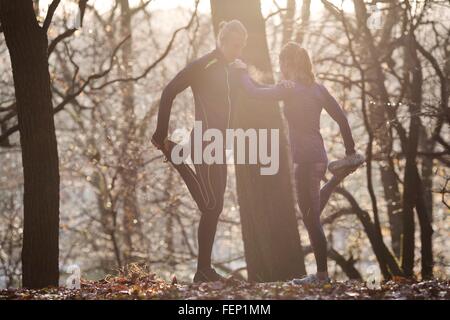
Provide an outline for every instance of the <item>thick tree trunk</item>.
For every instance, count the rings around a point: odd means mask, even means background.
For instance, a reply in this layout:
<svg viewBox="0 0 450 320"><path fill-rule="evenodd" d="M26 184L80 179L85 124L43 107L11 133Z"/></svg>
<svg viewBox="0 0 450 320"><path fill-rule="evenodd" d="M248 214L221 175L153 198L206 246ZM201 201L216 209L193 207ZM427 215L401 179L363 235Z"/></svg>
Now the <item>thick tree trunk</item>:
<svg viewBox="0 0 450 320"><path fill-rule="evenodd" d="M269 176L261 176L259 165L236 165L237 188L248 277L249 281L273 281L291 279L305 274L305 268L295 212L293 192L290 176L287 146L278 105L273 103L257 102L253 100L242 99L234 117L236 127L245 128L275 128L280 130L280 169L277 175ZM249 34L248 44L244 52L244 58L246 62L262 71L269 81L273 79L266 37L264 21L261 13L260 2L256 0L239 1L235 0L224 1L220 0L211 0L212 17L214 28L217 34L218 24L223 20L239 19L247 27Z"/></svg>
<svg viewBox="0 0 450 320"><path fill-rule="evenodd" d="M31 0L12 1L8 0L0 0L0 20L10 55L15 89L22 156L24 180L24 217L22 263L22 283L24 287L33 288L40 288L48 286L58 286L59 278L58 257L59 253L58 244L59 222L59 177L57 144L53 116L53 110L47 54L47 33L38 25Z"/></svg>

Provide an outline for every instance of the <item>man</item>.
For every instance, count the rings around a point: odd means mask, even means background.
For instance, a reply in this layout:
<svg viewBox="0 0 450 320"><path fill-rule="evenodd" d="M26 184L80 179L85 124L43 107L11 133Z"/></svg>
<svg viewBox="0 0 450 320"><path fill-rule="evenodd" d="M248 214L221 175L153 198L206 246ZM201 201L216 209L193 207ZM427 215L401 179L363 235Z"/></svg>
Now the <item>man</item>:
<svg viewBox="0 0 450 320"><path fill-rule="evenodd" d="M212 128L220 130L225 137L225 131L230 125L234 92L238 81L233 81L233 71L229 64L235 61L241 54L247 40L247 30L239 20L221 23L218 35L218 45L216 49L192 62L176 75L164 89L162 94L159 108L157 128L152 138L152 143L161 150L183 178L201 213L198 229L198 251L197 271L194 277L194 282L202 282L215 281L223 279L211 266L211 254L219 216L223 210L224 198L227 176L227 167L225 159L222 163L207 164L194 162L195 172L185 163L175 164L171 159L171 151L175 144L167 139L171 107L176 96L190 86L194 94L195 108L195 121L201 121L203 131ZM192 130L191 137L191 154L195 154L193 134ZM204 142L200 153L203 154Z"/></svg>

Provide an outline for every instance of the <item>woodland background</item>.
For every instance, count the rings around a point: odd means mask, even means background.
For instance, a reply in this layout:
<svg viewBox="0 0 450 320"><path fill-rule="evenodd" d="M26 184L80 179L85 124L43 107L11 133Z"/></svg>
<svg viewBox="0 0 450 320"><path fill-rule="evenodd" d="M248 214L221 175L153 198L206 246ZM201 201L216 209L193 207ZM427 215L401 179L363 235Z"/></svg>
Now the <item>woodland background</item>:
<svg viewBox="0 0 450 320"><path fill-rule="evenodd" d="M424 279L437 278L448 279L449 268L450 108L449 104L450 60L450 1L343 1L309 0L181 1L170 0L50 1L0 1L0 287L41 287L65 282L67 266L78 264L84 279L99 279L130 264L143 265L163 278L190 281L195 268L197 248L196 228L200 214L180 178L149 141L155 127L159 98L164 85L189 62L214 48L218 22L238 18L249 28L249 41L243 57L259 80L270 84L280 79L277 57L282 45L290 39L299 42L310 52L319 81L326 85L343 107L350 121L358 150L368 157L367 165L346 179L333 196L323 216L329 248L331 274L334 280L365 279L375 275L387 280L399 277ZM315 271L314 261L290 180L289 156L280 108L274 104L266 108L248 103L236 113L235 127L282 128L281 173L272 177L258 177L259 166L230 166L224 210L220 220L213 255L214 266L222 274L263 282L283 280L295 272ZM171 129L193 126L192 93L187 89L175 102L171 119ZM345 154L337 125L324 113L321 128L331 160ZM286 241L294 244L286 249Z"/></svg>

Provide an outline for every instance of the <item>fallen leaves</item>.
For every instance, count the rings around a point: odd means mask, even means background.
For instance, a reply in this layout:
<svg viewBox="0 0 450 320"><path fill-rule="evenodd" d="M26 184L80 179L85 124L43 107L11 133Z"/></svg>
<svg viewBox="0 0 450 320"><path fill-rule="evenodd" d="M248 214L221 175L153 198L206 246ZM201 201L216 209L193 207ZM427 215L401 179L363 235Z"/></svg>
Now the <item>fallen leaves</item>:
<svg viewBox="0 0 450 320"><path fill-rule="evenodd" d="M142 272L129 272L118 276L110 276L98 281L81 280L81 289L77 290L62 288L48 288L40 290L12 289L0 291L0 299L13 299L17 300L44 299L54 300L75 299L89 300L94 299L183 299L187 300L208 299L278 299L333 300L340 299L344 300L353 299L391 299L395 300L416 299L450 299L450 280L432 280L416 282L403 278L395 278L390 281L382 283L379 290L372 290L367 287L364 282L355 281L333 282L320 287L310 286L297 286L286 282L254 283L242 281L231 277L223 281L195 284L179 282L175 275L168 281L158 278L154 273Z"/></svg>

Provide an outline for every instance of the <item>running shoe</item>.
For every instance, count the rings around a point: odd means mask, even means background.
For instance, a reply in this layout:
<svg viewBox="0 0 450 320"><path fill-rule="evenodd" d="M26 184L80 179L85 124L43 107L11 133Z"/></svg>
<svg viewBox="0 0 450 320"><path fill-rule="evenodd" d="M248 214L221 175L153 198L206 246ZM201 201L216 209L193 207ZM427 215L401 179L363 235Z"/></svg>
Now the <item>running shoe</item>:
<svg viewBox="0 0 450 320"><path fill-rule="evenodd" d="M311 274L299 279L293 279L291 282L291 284L296 285L304 285L317 286L321 286L330 283L330 278L328 277L325 279L319 279L316 274Z"/></svg>
<svg viewBox="0 0 450 320"><path fill-rule="evenodd" d="M362 155L358 153L353 154L345 157L345 158L338 160L330 162L328 166L328 170L335 175L339 175L347 171L353 172L355 170L365 162L365 157Z"/></svg>
<svg viewBox="0 0 450 320"><path fill-rule="evenodd" d="M217 273L213 268L208 268L210 269L198 270L194 276L193 281L194 283L211 282L225 280L225 278Z"/></svg>

